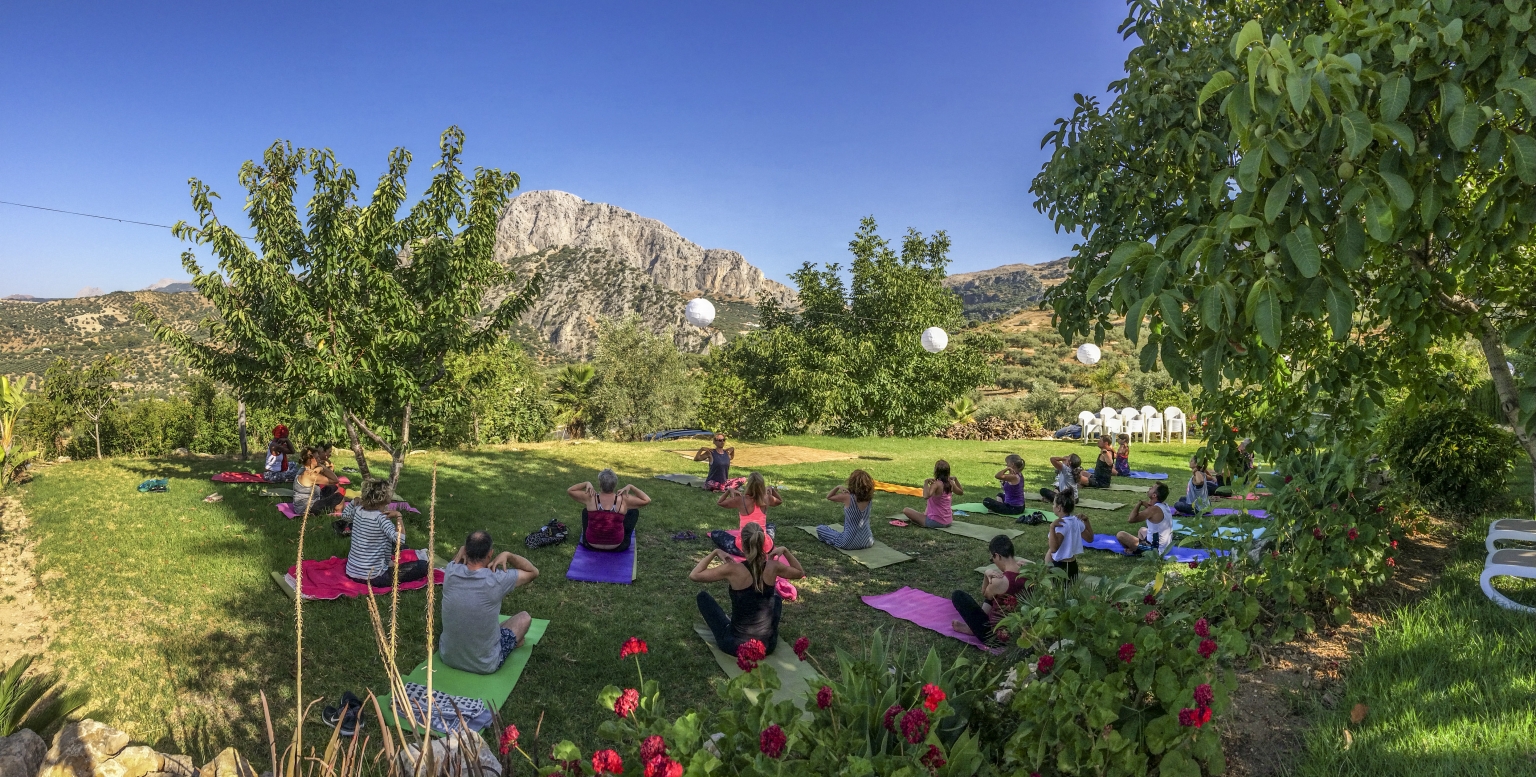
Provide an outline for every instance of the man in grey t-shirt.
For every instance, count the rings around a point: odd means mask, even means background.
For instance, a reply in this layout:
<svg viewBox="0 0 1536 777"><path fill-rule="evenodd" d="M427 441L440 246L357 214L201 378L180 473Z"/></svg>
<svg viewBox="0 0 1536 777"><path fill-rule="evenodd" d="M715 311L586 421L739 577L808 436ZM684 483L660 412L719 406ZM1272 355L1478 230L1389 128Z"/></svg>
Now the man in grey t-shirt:
<svg viewBox="0 0 1536 777"><path fill-rule="evenodd" d="M516 588L531 582L539 576L539 570L524 557L508 552L493 556L492 540L487 531L477 531L470 534L444 571L442 615L443 627L440 643L440 658L451 668L481 674L494 673L525 637L533 619L527 611L520 612L501 623L500 618L502 599Z"/></svg>

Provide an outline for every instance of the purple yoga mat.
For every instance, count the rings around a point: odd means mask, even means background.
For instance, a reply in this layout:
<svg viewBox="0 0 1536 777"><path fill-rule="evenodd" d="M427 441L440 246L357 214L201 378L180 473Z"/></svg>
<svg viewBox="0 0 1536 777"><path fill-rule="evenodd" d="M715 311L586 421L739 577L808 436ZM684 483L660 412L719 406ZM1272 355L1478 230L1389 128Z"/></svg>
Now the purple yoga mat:
<svg viewBox="0 0 1536 777"><path fill-rule="evenodd" d="M908 587L903 587L896 591L886 594L861 597L864 602L899 619L906 620L922 627L970 644L984 650L989 650L975 636L959 633L952 628L952 621L960 619L959 614L949 599Z"/></svg>
<svg viewBox="0 0 1536 777"><path fill-rule="evenodd" d="M1218 508L1210 511L1209 515L1216 516L1238 515L1243 511L1226 508ZM1267 512L1263 509L1249 509L1245 512L1251 517L1263 519L1267 519Z"/></svg>
<svg viewBox="0 0 1536 777"><path fill-rule="evenodd" d="M1142 471L1131 471L1128 477L1135 479L1166 480L1169 476L1165 473L1153 473Z"/></svg>
<svg viewBox="0 0 1536 777"><path fill-rule="evenodd" d="M631 532L629 548L624 551L601 551L591 550L578 543L567 573L567 579L589 582L622 584L627 585L632 584L636 575L636 550L635 535Z"/></svg>
<svg viewBox="0 0 1536 777"><path fill-rule="evenodd" d="M1227 551L1213 551L1197 548L1188 548L1175 545L1164 553L1162 557L1167 560L1187 563L1191 561L1202 561L1214 555L1228 555ZM1085 542L1084 547L1117 553L1123 555L1128 555L1119 541L1113 535L1101 534L1096 534L1092 542Z"/></svg>

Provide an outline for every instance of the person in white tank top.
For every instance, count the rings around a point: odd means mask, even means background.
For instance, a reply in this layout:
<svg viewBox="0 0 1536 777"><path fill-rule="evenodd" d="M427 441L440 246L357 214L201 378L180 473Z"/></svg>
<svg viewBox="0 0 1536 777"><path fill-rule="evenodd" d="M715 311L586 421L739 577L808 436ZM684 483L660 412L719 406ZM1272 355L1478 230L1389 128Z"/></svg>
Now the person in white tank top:
<svg viewBox="0 0 1536 777"><path fill-rule="evenodd" d="M1160 555L1165 554L1172 545L1173 508L1165 503L1169 490L1166 484L1160 482L1148 488L1147 500L1140 501L1132 508L1127 523L1145 522L1134 535L1126 531L1117 532L1116 538L1128 554L1138 554L1151 550Z"/></svg>
<svg viewBox="0 0 1536 777"><path fill-rule="evenodd" d="M1051 524L1048 534L1048 551L1045 562L1066 571L1069 579L1075 579L1078 572L1076 557L1082 552L1084 543L1092 541L1094 535L1088 518L1073 515L1076 505L1076 492L1066 491L1057 494L1052 507L1058 518Z"/></svg>

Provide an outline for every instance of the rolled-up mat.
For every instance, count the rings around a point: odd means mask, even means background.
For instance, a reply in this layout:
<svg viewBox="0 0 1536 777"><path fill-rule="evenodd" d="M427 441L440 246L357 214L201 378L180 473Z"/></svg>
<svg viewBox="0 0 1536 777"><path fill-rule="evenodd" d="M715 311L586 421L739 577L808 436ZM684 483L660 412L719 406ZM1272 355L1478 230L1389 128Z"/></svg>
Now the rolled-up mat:
<svg viewBox="0 0 1536 777"><path fill-rule="evenodd" d="M876 539L870 548L851 550L838 548L822 543L823 546L831 548L848 556L866 567L874 569L912 560L913 557L894 549ZM811 526L800 526L799 529L817 537L817 527Z"/></svg>
<svg viewBox="0 0 1536 777"><path fill-rule="evenodd" d="M528 662L533 648L540 642L550 622L544 619L532 619L529 630L522 641L496 672L484 675L461 671L447 666L436 656L432 663L432 689L453 696L478 699L487 704L491 709L499 711L505 704ZM378 700L385 722L393 725L396 721L392 696L386 695ZM427 685L427 666L424 660L412 673L402 678L403 682ZM405 721L400 719L399 723L404 730L413 728ZM423 731L419 728L413 729L419 734ZM503 623L510 616L502 616Z"/></svg>
<svg viewBox="0 0 1536 777"><path fill-rule="evenodd" d="M891 593L861 597L862 601L899 619L908 621L924 628L961 641L990 652L999 652L988 648L973 635L963 634L953 629L952 622L961 618L950 599L909 587L903 587Z"/></svg>
<svg viewBox="0 0 1536 777"><path fill-rule="evenodd" d="M637 558L635 533L631 532L629 548L622 551L604 551L589 549L578 543L567 573L567 578L571 580L600 583L632 584L637 574Z"/></svg>
<svg viewBox="0 0 1536 777"><path fill-rule="evenodd" d="M873 490L904 495L918 497L923 497L923 492L920 487L874 481Z"/></svg>
<svg viewBox="0 0 1536 777"><path fill-rule="evenodd" d="M791 701L803 707L813 683L821 677L809 662L800 661L790 645L780 638L774 650L759 664L773 668L780 682L780 687L772 696L772 702ZM714 659L728 677L734 678L744 674L736 662L735 657L720 650L709 627L705 623L695 622L694 629L709 648ZM755 703L759 691L748 689L745 694Z"/></svg>

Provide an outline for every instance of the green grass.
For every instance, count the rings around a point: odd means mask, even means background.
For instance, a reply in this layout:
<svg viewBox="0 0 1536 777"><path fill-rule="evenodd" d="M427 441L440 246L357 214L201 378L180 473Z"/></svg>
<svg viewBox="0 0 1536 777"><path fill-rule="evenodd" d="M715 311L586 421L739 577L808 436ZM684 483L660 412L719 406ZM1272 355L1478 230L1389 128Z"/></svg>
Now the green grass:
<svg viewBox="0 0 1536 777"><path fill-rule="evenodd" d="M224 459L119 459L47 467L23 490L39 549L38 571L55 626L54 660L93 696L86 712L165 750L207 758L230 744L259 759L265 750L258 691L291 726L295 659L293 606L268 577L294 563L300 523L283 519L255 487L209 483L210 473L239 467ZM399 492L425 511L432 460L440 460L436 553L446 557L473 529L489 529L499 545L528 556L544 575L505 601L504 612L526 611L553 621L502 715L529 735L542 717L542 741L594 742L596 725L613 713L597 708L596 693L607 684L633 684L633 667L617 663L618 645L631 634L648 640L647 675L661 681L671 711L709 702L719 670L693 630L697 586L685 573L710 545L670 541L670 533L735 527L735 519L701 491L651 479L657 473L704 470L665 449L689 446L673 444L555 444L411 456ZM811 438L775 441L858 453L861 459L762 468L781 487L787 504L769 514L811 574L784 615L784 637L810 636L814 652L827 657L835 646L854 650L876 627L893 628L920 650L935 644L946 657L973 649L869 609L857 597L910 585L943 595L980 584L972 569L987 559L983 543L938 532L877 525L877 537L918 559L872 572L789 526L841 521L841 511L823 495L857 466L886 481L919 484L938 456L950 460L971 501L997 492L991 477L1009 451L1024 455L1031 489L1049 482L1047 456L1092 450L1078 443ZM610 466L654 497L639 528L639 580L631 587L565 581L572 544L527 552L521 539L552 517L577 525L580 509L563 494L569 484L593 478L601 466ZM382 688L385 675L370 632L364 601L307 602L304 611L306 698ZM402 595L400 670L408 671L425 656L425 592ZM1170 471L1175 485L1193 446L1147 445L1132 452L1136 468ZM304 538L307 559L346 554L347 545L322 520ZM1105 553L1089 553L1081 559L1086 574L1121 574L1145 563ZM1021 526L1020 554L1043 558L1046 527ZM876 516L890 515L921 500L882 493L876 496ZM426 545L426 514L408 517L408 545ZM149 476L171 478L170 493L139 494L134 486ZM1101 532L1123 525L1125 515L1086 511ZM1002 527L1012 522L992 515L965 519ZM220 504L201 501L215 490L225 496ZM1112 492L1114 499L1133 502L1135 494Z"/></svg>

